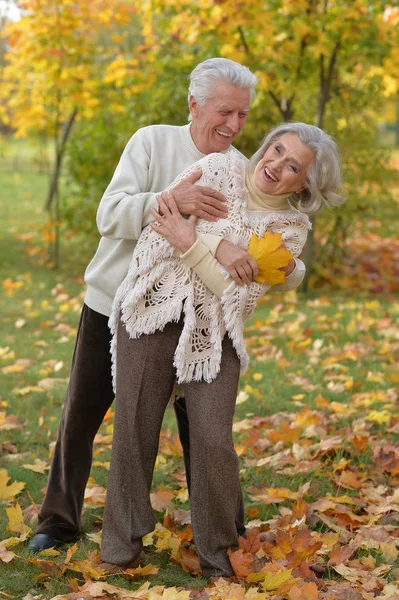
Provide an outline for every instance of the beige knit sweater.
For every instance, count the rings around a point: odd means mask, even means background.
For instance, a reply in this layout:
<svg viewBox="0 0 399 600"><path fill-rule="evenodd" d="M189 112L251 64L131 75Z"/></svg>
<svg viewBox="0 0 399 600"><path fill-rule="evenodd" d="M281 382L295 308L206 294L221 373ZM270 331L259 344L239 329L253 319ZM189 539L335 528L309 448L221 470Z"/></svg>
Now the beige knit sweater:
<svg viewBox="0 0 399 600"><path fill-rule="evenodd" d="M113 337L112 346L114 382L117 356L116 333L118 319L122 318L130 337L134 338L160 330L169 322L179 320L184 313L183 330L176 350L174 362L179 383L197 380L211 381L219 374L223 337L227 332L233 343L241 364L241 372L245 372L248 362L243 336L244 324L260 299L271 286L255 282L248 286L236 286L232 281L219 300L189 266L174 255L174 248L159 234L147 226L139 238L126 278L117 291L110 318L110 326ZM172 183L171 188L201 166L203 174L198 184L212 187L225 195L229 218L211 222L200 220L197 224L197 232L205 234L214 234L246 249L253 232L262 238L266 229L280 232L286 247L296 258L302 250L310 224L309 218L292 207L283 211L247 210L245 179L245 165L232 150L223 154L210 154L187 169Z"/></svg>

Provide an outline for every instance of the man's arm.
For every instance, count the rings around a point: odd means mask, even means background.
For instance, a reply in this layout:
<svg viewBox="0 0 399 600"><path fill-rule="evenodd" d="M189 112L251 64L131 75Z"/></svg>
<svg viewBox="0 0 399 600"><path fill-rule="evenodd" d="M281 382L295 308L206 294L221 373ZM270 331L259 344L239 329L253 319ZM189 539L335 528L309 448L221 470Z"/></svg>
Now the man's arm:
<svg viewBox="0 0 399 600"><path fill-rule="evenodd" d="M124 239L137 240L143 228L153 220L150 209L157 206L156 193L142 191L146 189L148 174L147 170L131 158L128 154L124 152L110 183L101 199L97 214L97 226L101 236L112 239Z"/></svg>
<svg viewBox="0 0 399 600"><path fill-rule="evenodd" d="M140 129L131 139L123 152L114 174L100 202L97 214L97 224L100 234L104 237L115 239L128 239L137 240L144 227L154 220L150 208L158 209L157 195L161 194L163 190L150 191L149 172L150 161L157 157L151 157L144 143L144 134ZM201 175L200 169L182 181L175 187L176 201L181 212L188 215L193 214L212 221L218 218L227 216L227 210L223 204L224 198L220 193L205 186L194 185Z"/></svg>
<svg viewBox="0 0 399 600"><path fill-rule="evenodd" d="M224 205L225 199L223 195L215 190L207 186L194 185L202 175L201 169L190 175L173 188L174 199L178 208L180 213L187 216L192 215L210 221L215 221L219 218L227 218L228 212ZM167 197L164 193L163 197L167 204Z"/></svg>

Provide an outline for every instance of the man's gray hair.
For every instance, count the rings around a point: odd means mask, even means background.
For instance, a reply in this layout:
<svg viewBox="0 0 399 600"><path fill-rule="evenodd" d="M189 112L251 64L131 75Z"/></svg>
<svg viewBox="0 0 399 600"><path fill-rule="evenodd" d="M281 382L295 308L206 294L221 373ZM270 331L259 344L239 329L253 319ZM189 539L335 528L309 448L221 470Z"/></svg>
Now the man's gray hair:
<svg viewBox="0 0 399 600"><path fill-rule="evenodd" d="M199 105L203 106L208 99L213 97L217 84L222 83L232 85L238 88L248 89L251 102L255 93L255 88L257 81L256 76L246 67L229 59L221 58L211 58L198 64L190 74L190 82L188 94L188 102L192 95Z"/></svg>
<svg viewBox="0 0 399 600"><path fill-rule="evenodd" d="M332 137L316 126L298 122L279 124L268 132L258 150L250 159L250 167L254 169L257 164L262 158L268 148L285 135L296 134L302 143L314 152L315 160L308 170L304 190L295 196L298 201L298 209L309 214L315 213L325 205L330 208L338 207L344 203L345 197L339 194L338 191L342 183L341 176L341 160L339 148Z"/></svg>

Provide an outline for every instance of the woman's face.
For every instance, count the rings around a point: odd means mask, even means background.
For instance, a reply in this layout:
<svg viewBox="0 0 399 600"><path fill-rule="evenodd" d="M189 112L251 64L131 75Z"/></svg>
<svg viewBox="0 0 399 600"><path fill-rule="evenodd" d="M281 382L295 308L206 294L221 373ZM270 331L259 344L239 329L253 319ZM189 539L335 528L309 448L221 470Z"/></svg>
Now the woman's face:
<svg viewBox="0 0 399 600"><path fill-rule="evenodd" d="M314 152L302 143L296 134L292 133L285 135L273 143L266 151L263 157L258 163L255 169L255 180L256 186L261 192L272 195L281 195L287 193L299 192L304 189L306 182L307 171L309 167L313 162L315 158Z"/></svg>

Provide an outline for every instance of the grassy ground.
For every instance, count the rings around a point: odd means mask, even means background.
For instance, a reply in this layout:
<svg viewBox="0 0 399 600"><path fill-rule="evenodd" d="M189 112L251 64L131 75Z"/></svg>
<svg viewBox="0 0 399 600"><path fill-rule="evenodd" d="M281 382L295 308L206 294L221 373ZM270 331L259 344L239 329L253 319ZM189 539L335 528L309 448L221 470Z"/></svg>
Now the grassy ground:
<svg viewBox="0 0 399 600"><path fill-rule="evenodd" d="M399 537L399 502L395 497L388 512L371 511L392 496L399 481L399 455L397 447L399 428L398 387L399 303L395 297L365 296L359 290L344 294L325 293L305 297L293 294L269 298L261 304L247 326L246 339L252 358L249 370L242 379L236 414L235 437L247 512L247 522L275 536L291 535L293 543L300 530L311 530L323 542L316 561L324 563L332 552L356 542L356 548L342 563L346 569L367 570L365 580L375 579L375 590L389 598L385 581L398 581L398 561L394 543ZM82 276L88 257L81 255L79 240L63 238L61 270L49 270L46 249L47 232L42 207L46 182L44 175L4 175L0 192L1 248L2 262L0 272L4 293L0 296L0 378L0 425L1 467L9 476L9 484L24 483L19 493L0 478L0 539L25 536L22 521L16 517L17 526L10 521L10 508L23 510L25 527L34 528L38 505L42 498L67 380L84 288ZM110 453L113 414L109 414L97 439L82 525L84 533L71 562L75 571L68 570L66 549L54 557L41 557L41 562L31 562L23 541L0 543L0 597L49 599L59 594L76 593L76 597L95 597L77 593L88 580L96 579L95 568ZM146 547L143 561L160 569L152 576L108 577L107 582L118 588L135 589L148 579L152 585L202 589L207 581L194 574L186 556L191 549L178 524L188 507L182 459L172 412L167 413L154 482L159 528ZM289 589L278 598L331 597L315 577L294 571L300 585L318 585L318 594L290 595ZM385 528L387 546L366 543L359 532L360 523L367 528ZM336 572L331 565L323 570L327 582L351 582L343 570ZM275 553L271 544L256 555L258 561ZM262 599L278 592L276 587L262 586ZM331 503L330 510L322 511L317 503L321 498ZM281 569L291 566L288 552L280 560ZM240 583L248 586L251 579L241 573ZM386 564L385 580L375 570ZM165 507L173 499L170 516L165 518ZM381 446L392 462L381 456ZM221 593L219 597L233 597L232 593ZM364 586L361 574L356 586ZM159 597L167 593L159 587ZM338 535L333 545L331 535Z"/></svg>

